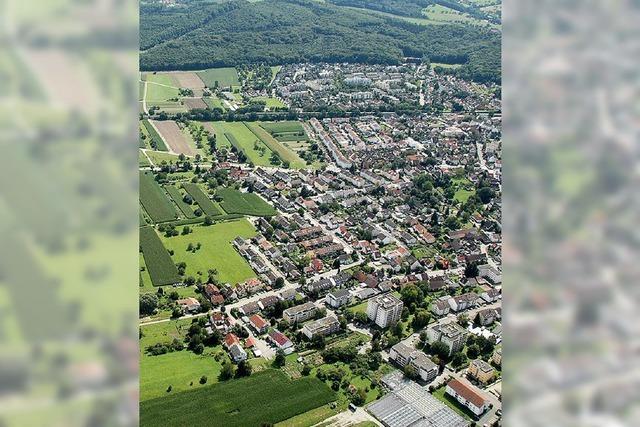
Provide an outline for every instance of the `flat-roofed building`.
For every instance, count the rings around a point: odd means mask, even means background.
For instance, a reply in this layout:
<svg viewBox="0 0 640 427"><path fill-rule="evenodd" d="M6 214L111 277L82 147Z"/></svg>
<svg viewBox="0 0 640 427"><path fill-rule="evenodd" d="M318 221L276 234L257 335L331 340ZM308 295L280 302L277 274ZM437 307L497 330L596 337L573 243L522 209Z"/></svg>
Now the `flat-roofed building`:
<svg viewBox="0 0 640 427"><path fill-rule="evenodd" d="M314 321L309 322L304 325L302 329L302 333L310 339L312 339L317 336L326 336L334 333L340 330L340 323L334 316L328 316Z"/></svg>
<svg viewBox="0 0 640 427"><path fill-rule="evenodd" d="M283 313L283 319L290 323L303 322L310 319L316 314L317 308L312 302L308 302L303 304L286 309Z"/></svg>

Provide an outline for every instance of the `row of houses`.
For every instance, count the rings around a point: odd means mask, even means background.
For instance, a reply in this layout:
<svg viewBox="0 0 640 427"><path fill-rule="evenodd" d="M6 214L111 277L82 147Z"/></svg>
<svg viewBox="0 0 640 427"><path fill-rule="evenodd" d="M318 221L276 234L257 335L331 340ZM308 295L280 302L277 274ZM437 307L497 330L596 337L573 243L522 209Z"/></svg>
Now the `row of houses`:
<svg viewBox="0 0 640 427"><path fill-rule="evenodd" d="M389 356L391 360L403 368L408 365L412 366L422 381L426 382L430 382L437 377L439 370L437 365L431 361L427 355L420 351L409 347L402 343L398 343L391 348Z"/></svg>

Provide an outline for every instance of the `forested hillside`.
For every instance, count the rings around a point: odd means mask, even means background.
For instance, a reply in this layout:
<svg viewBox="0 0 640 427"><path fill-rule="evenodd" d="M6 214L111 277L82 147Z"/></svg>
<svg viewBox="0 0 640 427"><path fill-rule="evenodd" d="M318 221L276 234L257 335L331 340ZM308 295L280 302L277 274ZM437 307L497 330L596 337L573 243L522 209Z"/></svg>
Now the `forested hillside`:
<svg viewBox="0 0 640 427"><path fill-rule="evenodd" d="M264 63L272 65L307 61L388 63L399 63L405 56L424 57L432 62L464 64L455 71L462 76L481 82L500 82L500 33L472 26L457 25L416 25L402 20L309 0L268 0L252 3L241 0L235 0L221 4L197 2L179 3L176 7L142 4L140 12L141 44L141 69L147 70L199 69L253 63ZM417 5L423 0L410 0Z"/></svg>

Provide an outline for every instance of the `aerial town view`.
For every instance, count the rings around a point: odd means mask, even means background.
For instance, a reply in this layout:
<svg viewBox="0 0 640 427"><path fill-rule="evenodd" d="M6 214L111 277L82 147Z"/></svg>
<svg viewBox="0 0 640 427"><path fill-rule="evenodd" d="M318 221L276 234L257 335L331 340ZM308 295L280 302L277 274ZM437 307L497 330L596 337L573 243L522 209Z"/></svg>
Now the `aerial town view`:
<svg viewBox="0 0 640 427"><path fill-rule="evenodd" d="M478 34L492 39L477 49L499 49L500 2L492 0L422 1L364 1L245 0L226 2L169 1L141 3L141 71L139 84L140 254L140 425L426 427L501 426L501 85L487 61L456 49L471 49ZM273 45L261 56L251 50L269 42L269 29L253 29L257 41L231 67L225 42L248 33L233 30L233 19L269 13L299 21L337 16L334 30L355 41L374 30L356 52L344 52L325 39L327 55L312 52L318 47L303 34L286 49ZM465 32L445 54L418 49L419 37L445 37L452 28ZM393 29L405 55L386 59L380 46ZM226 35L205 31L215 21ZM336 21L349 19L365 22L351 27ZM300 53L299 43L309 43L309 55ZM212 60L197 60L197 51ZM388 30L365 24L371 20Z"/></svg>

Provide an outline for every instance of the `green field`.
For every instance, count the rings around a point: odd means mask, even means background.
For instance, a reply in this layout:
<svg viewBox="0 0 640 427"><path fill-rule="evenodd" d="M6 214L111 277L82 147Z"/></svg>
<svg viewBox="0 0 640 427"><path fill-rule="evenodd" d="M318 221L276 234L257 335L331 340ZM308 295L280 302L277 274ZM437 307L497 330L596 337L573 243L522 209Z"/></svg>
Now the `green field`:
<svg viewBox="0 0 640 427"><path fill-rule="evenodd" d="M170 99L177 98L179 94L178 88L176 83L171 76L164 74L146 74L147 88L146 101L149 103L166 101Z"/></svg>
<svg viewBox="0 0 640 427"><path fill-rule="evenodd" d="M475 189L472 184L468 179L464 178L455 178L452 180L456 188L456 191L453 198L457 201L464 203L472 196L476 193Z"/></svg>
<svg viewBox="0 0 640 427"><path fill-rule="evenodd" d="M214 202L209 199L209 198L202 190L197 184L191 183L184 183L183 187L196 202L205 215L212 216L219 216L223 214L223 213Z"/></svg>
<svg viewBox="0 0 640 427"><path fill-rule="evenodd" d="M156 356L152 356L145 353L147 347L156 343L169 343L176 339L183 340L188 328L191 323L191 319L152 324L140 327L143 335L140 341L140 401L161 397L168 395L166 391L168 386L172 385L172 394L177 392L200 388L216 383L221 369L221 363L215 360L212 354L221 351L221 347L207 348L202 355L197 355L190 351L186 350ZM207 384L203 386L198 382L202 375L206 375L208 380Z"/></svg>
<svg viewBox="0 0 640 427"><path fill-rule="evenodd" d="M439 4L430 4L423 10L423 14L428 20L437 22L448 23L476 24L481 26L485 26L493 28L498 28L498 26L482 19L478 19L466 13L460 12Z"/></svg>
<svg viewBox="0 0 640 427"><path fill-rule="evenodd" d="M193 210L189 204L185 203L180 192L175 186L171 185L165 185L165 189L182 212L186 218L197 218Z"/></svg>
<svg viewBox="0 0 640 427"><path fill-rule="evenodd" d="M218 108L224 111L226 111L226 109L223 104L221 100L216 97L212 96L210 97L204 97L202 98L209 108Z"/></svg>
<svg viewBox="0 0 640 427"><path fill-rule="evenodd" d="M164 141L156 130L149 121L150 120L142 120L143 125L147 132L148 136L155 144L157 150L162 151L168 151Z"/></svg>
<svg viewBox="0 0 640 427"><path fill-rule="evenodd" d="M147 171L143 173L141 170L139 184L140 200L145 210L154 222L164 222L178 218L177 214L173 206L166 196L163 190L155 180L152 173Z"/></svg>
<svg viewBox="0 0 640 427"><path fill-rule="evenodd" d="M272 152L270 148L263 142L242 122L214 122L215 127L221 131L229 142L239 150L245 153L248 159L257 166L272 166L270 159Z"/></svg>
<svg viewBox="0 0 640 427"><path fill-rule="evenodd" d="M217 80L219 87L236 86L240 85L236 68L230 67L228 68L217 68L204 70L196 73L208 88L214 88Z"/></svg>
<svg viewBox="0 0 640 427"><path fill-rule="evenodd" d="M216 194L222 197L223 201L221 203L222 208L229 214L242 214L256 216L271 216L277 213L275 209L254 193L243 193L237 190L230 188L219 188Z"/></svg>
<svg viewBox="0 0 640 427"><path fill-rule="evenodd" d="M266 108L268 109L283 108L287 106L283 103L283 102L276 98L270 97L255 97L250 99L252 100L250 101L264 101L266 104Z"/></svg>
<svg viewBox="0 0 640 427"><path fill-rule="evenodd" d="M146 153L149 158L155 166L160 166L164 160L167 164L177 163L179 160L179 156L175 154L171 154L166 152L147 150Z"/></svg>
<svg viewBox="0 0 640 427"><path fill-rule="evenodd" d="M140 425L153 426L217 425L231 427L257 426L276 423L325 404L336 399L336 395L329 388L316 378L306 377L296 380L291 380L281 371L267 370L255 374L250 377L188 391L142 402L140 406Z"/></svg>
<svg viewBox="0 0 640 427"><path fill-rule="evenodd" d="M293 151L284 146L268 132L255 122L246 122L245 124L271 151L276 153L283 162L288 161L291 168L302 168L307 164Z"/></svg>
<svg viewBox="0 0 640 427"><path fill-rule="evenodd" d="M277 140L280 142L287 142L308 141L308 138L301 123L296 121L284 121L282 122L261 122L260 126L272 135Z"/></svg>
<svg viewBox="0 0 640 427"><path fill-rule="evenodd" d="M158 286L177 283L181 281L176 267L171 257L165 248L153 227L146 226L140 228L139 235L140 246L143 253L146 266L153 285Z"/></svg>
<svg viewBox="0 0 640 427"><path fill-rule="evenodd" d="M206 279L209 268L218 270L217 278L222 282L236 284L257 276L251 268L230 243L237 237L250 238L256 235L256 230L246 219L233 221L220 223L210 226L192 226L193 232L187 235L181 235L168 238L163 236L162 240L166 248L175 250L173 259L175 263L186 262L187 266L185 275ZM189 243L196 244L201 242L201 248L194 253L186 250Z"/></svg>

